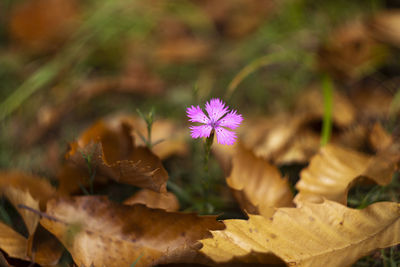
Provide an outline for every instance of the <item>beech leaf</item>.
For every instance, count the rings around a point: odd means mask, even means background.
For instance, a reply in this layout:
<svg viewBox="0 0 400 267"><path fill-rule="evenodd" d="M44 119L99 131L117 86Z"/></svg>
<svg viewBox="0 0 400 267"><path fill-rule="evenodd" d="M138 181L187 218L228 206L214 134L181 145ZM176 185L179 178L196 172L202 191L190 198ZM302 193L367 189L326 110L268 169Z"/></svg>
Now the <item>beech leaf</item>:
<svg viewBox="0 0 400 267"><path fill-rule="evenodd" d="M293 206L293 195L290 189L288 181L286 178L282 178L278 169L263 159L255 156L252 152L239 144L236 149L232 164L232 171L230 175L226 180L228 186L234 190L234 193L240 204L243 209L250 213L264 215L269 214L271 207L276 207Z"/></svg>
<svg viewBox="0 0 400 267"><path fill-rule="evenodd" d="M396 164L397 158L388 153L383 152L375 156L370 156L351 150L332 145L328 145L320 149L319 153L312 158L308 167L302 170L300 174L300 179L296 185L299 192L295 199L296 204L305 200L313 200L318 201L323 197L343 204L347 204L347 194L352 185L356 182L358 178L366 177L381 185L386 185L391 182L393 174L396 169Z"/></svg>
<svg viewBox="0 0 400 267"><path fill-rule="evenodd" d="M39 215L28 210L20 208L19 205L23 205L36 210L39 210L39 203L37 200L33 199L29 192L20 190L12 187L5 187L2 192L20 214L28 231L29 235L33 235L35 231L40 219Z"/></svg>
<svg viewBox="0 0 400 267"><path fill-rule="evenodd" d="M132 135L133 128L122 120L113 120L105 122L101 121L96 123L82 134L78 140L70 145L70 150L66 156L68 160L63 167L59 175L60 183L60 192L65 193L69 193L78 189L83 185L87 185L91 175L95 175L95 181L103 181L106 176L121 183L125 183L160 192L166 192L166 182L168 178L168 174L162 164L160 159L155 155L146 147L138 147L134 145L134 139Z"/></svg>
<svg viewBox="0 0 400 267"><path fill-rule="evenodd" d="M202 256L197 251L198 240L211 236L209 230L223 229L223 224L215 220L216 216L207 216L199 217L193 214L173 213L158 209L151 209L139 204L128 206L110 202L104 197L87 196L68 199L51 200L47 205L47 215L41 219L40 223L60 240L71 254L77 266L116 266L120 267L129 266L138 258L140 258L135 267L150 266L163 263L188 262L198 262Z"/></svg>
<svg viewBox="0 0 400 267"><path fill-rule="evenodd" d="M216 262L238 261L260 263L276 263L279 258L291 266L319 266L334 267L349 266L361 257L367 255L376 249L389 247L400 243L400 204L391 202L383 202L375 203L362 210L351 209L336 202L326 200L319 204L307 202L299 208L278 208L272 216L268 218L258 215L249 215L249 220L225 220L226 229L222 231L212 231L213 238L201 240L203 247L201 251Z"/></svg>
<svg viewBox="0 0 400 267"><path fill-rule="evenodd" d="M39 201L33 198L28 191L23 191L17 188L9 186L2 188L2 192L16 209L20 214L28 231L28 238L15 231L10 227L1 223L0 228L1 235L0 240L0 248L4 250L9 256L25 260L29 260L44 265L53 265L57 263L62 253L62 248L60 244L57 240L38 224L40 219L38 213L32 212L32 210L39 211Z"/></svg>
<svg viewBox="0 0 400 267"><path fill-rule="evenodd" d="M12 187L24 191L29 191L29 192L33 198L38 200L40 205L41 209L44 209L48 200L49 199L55 196L56 192L55 188L46 180L36 176L29 174L17 171L7 171L3 172L0 172L0 189L8 187Z"/></svg>
<svg viewBox="0 0 400 267"><path fill-rule="evenodd" d="M0 248L4 251L11 257L28 260L27 253L27 240L24 236L17 232L7 225L1 222L0 223Z"/></svg>
<svg viewBox="0 0 400 267"><path fill-rule="evenodd" d="M143 189L138 192L124 201L123 203L126 205L143 204L150 208L163 209L167 211L179 211L179 202L175 195L171 192L161 193L146 189Z"/></svg>

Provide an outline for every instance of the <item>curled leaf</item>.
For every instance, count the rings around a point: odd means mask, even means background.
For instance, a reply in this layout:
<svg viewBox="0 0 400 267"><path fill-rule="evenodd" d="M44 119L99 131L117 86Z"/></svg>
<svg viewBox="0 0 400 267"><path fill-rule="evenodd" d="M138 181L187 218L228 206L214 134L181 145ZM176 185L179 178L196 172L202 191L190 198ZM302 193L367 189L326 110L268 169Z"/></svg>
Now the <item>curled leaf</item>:
<svg viewBox="0 0 400 267"><path fill-rule="evenodd" d="M255 156L251 151L238 144L235 155L234 154L232 165L233 165L231 174L226 180L229 187L233 189L236 196L242 208L248 212L263 215L269 214L271 207L277 207L292 206L293 195L290 189L289 184L287 179L282 178L278 169L263 159Z"/></svg>
<svg viewBox="0 0 400 267"><path fill-rule="evenodd" d="M68 161L62 170L59 175L60 183L60 191L66 193L77 190L83 185L87 185L90 179L104 181L105 176L121 183L129 184L161 192L166 192L166 183L168 175L162 164L160 159L155 155L146 147L138 147L134 145L134 140L132 136L132 127L127 123L122 120L112 120L107 122L99 121L83 133L77 142L72 143L70 151L66 155ZM75 178L70 179L69 175L76 175Z"/></svg>
<svg viewBox="0 0 400 267"><path fill-rule="evenodd" d="M192 262L199 260L199 256L195 248L198 240L210 236L209 230L223 229L223 225L215 220L213 216L199 217L193 214L171 213L158 209L151 209L139 204L129 206L112 203L103 197L86 196L69 199L62 199L50 201L47 208L47 216L42 218L40 223L60 240L71 254L77 266L130 266L136 259L141 258L135 266L139 267L146 266L152 266L163 263Z"/></svg>
<svg viewBox="0 0 400 267"><path fill-rule="evenodd" d="M369 156L358 152L332 145L328 145L320 149L319 153L312 158L308 167L302 170L300 174L300 179L296 185L299 192L295 199L296 203L306 200L314 200L318 201L322 197L344 204L347 204L347 194L351 186L355 183L358 178L366 177L381 185L389 184L392 179L393 174L396 169L397 158L388 153L382 153L375 156Z"/></svg>
<svg viewBox="0 0 400 267"><path fill-rule="evenodd" d="M27 254L27 240L24 236L17 232L7 225L1 222L0 223L0 248L4 251L11 257L22 259L28 259Z"/></svg>
<svg viewBox="0 0 400 267"><path fill-rule="evenodd" d="M42 227L38 225L39 221L39 201L33 198L28 191L24 191L23 190L11 186L2 188L2 192L16 209L20 214L28 231L28 238L15 231L10 227L0 222L0 248L7 252L7 254L11 257L27 260L44 265L53 265L57 263L61 256L62 252L62 248L60 243Z"/></svg>
<svg viewBox="0 0 400 267"><path fill-rule="evenodd" d="M268 218L257 215L249 215L249 220L225 220L226 229L222 231L212 231L213 238L202 240L203 247L200 251L217 262L235 261L261 263L276 263L281 258L287 265L306 266L327 266L332 267L349 266L361 257L369 254L374 250L400 244L400 204L389 202L375 203L363 210L350 209L338 203L327 200L319 204L306 202L301 208L278 208L272 216Z"/></svg>
<svg viewBox="0 0 400 267"><path fill-rule="evenodd" d="M25 173L18 171L4 171L0 173L0 189L3 189L7 187L12 187L20 190L29 192L33 198L38 200L41 208L44 210L46 204L49 199L55 196L56 192L55 188L51 185L49 181L37 176Z"/></svg>
<svg viewBox="0 0 400 267"><path fill-rule="evenodd" d="M143 189L138 192L124 201L123 203L126 205L143 204L150 208L162 209L168 211L179 211L179 204L178 200L174 194L170 192L163 193L159 193L151 190Z"/></svg>

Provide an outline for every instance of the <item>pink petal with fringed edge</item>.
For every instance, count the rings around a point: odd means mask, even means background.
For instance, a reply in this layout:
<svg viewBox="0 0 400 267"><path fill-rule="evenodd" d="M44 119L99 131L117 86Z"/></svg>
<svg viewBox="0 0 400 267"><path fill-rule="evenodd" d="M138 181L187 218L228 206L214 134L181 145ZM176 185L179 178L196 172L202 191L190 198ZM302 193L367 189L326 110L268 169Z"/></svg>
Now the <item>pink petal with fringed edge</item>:
<svg viewBox="0 0 400 267"><path fill-rule="evenodd" d="M242 121L243 119L242 115L238 114L237 113L235 110L233 110L230 112L224 117L220 120L219 121L219 126L222 126L227 127L231 129L234 129L238 127Z"/></svg>
<svg viewBox="0 0 400 267"><path fill-rule="evenodd" d="M192 122L197 122L206 124L209 122L209 118L207 117L199 106L195 107L196 106L192 106L188 108L187 109L187 116L189 117L189 121Z"/></svg>
<svg viewBox="0 0 400 267"><path fill-rule="evenodd" d="M235 133L225 129L221 127L216 127L215 130L217 138L217 142L220 144L225 145L232 145L235 143L236 139L236 135Z"/></svg>
<svg viewBox="0 0 400 267"><path fill-rule="evenodd" d="M215 99L212 99L208 102L206 103L205 108L211 121L215 122L217 121L224 115L228 112L228 107L225 107L225 104L219 99L213 98Z"/></svg>
<svg viewBox="0 0 400 267"><path fill-rule="evenodd" d="M203 125L199 126L192 126L190 127L191 131L191 137L194 138L209 137L211 132L212 128L210 125Z"/></svg>

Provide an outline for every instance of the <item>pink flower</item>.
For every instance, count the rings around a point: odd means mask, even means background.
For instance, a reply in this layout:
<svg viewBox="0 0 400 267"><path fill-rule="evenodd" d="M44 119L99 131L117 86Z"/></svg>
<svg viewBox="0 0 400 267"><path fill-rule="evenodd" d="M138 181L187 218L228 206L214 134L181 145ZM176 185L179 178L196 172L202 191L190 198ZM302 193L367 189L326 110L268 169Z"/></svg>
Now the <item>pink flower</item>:
<svg viewBox="0 0 400 267"><path fill-rule="evenodd" d="M196 122L201 123L204 125L194 126L190 126L192 138L196 138L209 137L214 130L217 137L217 143L224 145L233 145L237 138L235 133L224 128L234 129L238 127L243 120L242 115L238 114L235 110L230 111L220 99L215 98L207 102L205 106L208 116L204 114L203 110L198 106L192 106L188 108L186 112L190 122Z"/></svg>

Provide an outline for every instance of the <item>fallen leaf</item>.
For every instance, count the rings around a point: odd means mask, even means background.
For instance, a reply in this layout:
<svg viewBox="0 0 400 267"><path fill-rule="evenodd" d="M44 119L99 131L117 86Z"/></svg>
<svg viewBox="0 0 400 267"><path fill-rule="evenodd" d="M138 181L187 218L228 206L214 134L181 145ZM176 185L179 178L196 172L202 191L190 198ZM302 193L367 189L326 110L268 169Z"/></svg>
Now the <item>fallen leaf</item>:
<svg viewBox="0 0 400 267"><path fill-rule="evenodd" d="M94 176L95 181L100 180L104 181L104 177L108 177L119 182L133 185L149 189L160 192L166 192L166 182L168 178L168 174L162 165L161 160L146 147L135 146L132 134L133 128L121 118L107 121L100 121L96 123L88 129L78 138L77 142L72 143L66 156L68 165L63 168L59 175L60 183L60 192L69 193L77 190L82 186L86 186L91 176ZM69 179L69 174L76 175L75 178Z"/></svg>
<svg viewBox="0 0 400 267"><path fill-rule="evenodd" d="M55 236L45 229L39 224L33 236L28 239L28 255L31 260L39 264L47 266L51 266L56 265L59 261L64 251L64 249L62 245Z"/></svg>
<svg viewBox="0 0 400 267"><path fill-rule="evenodd" d="M299 192L295 198L296 204L305 200L311 200L319 201L321 197L341 203L346 205L348 191L359 178L366 177L381 185L385 185L389 184L396 169L396 163L397 159L390 154L383 153L375 156L371 156L337 146L332 145L328 145L321 148L319 153L312 158L308 167L302 170L300 174L300 179L296 185Z"/></svg>
<svg viewBox="0 0 400 267"><path fill-rule="evenodd" d="M290 145L293 139L297 137L297 133L301 127L305 120L303 116L291 116L287 114L279 114L271 118L267 118L257 119L252 122L248 122L248 124L243 126L243 128L240 139L245 146L253 150L256 156L262 157L275 163L275 159L285 152ZM307 160L306 158L295 159L302 161Z"/></svg>
<svg viewBox="0 0 400 267"><path fill-rule="evenodd" d="M247 35L256 30L261 24L267 20L271 13L275 11L277 5L275 2L267 0L239 0L231 1L227 0L215 1L203 1L196 1L209 17L213 20L216 25L216 28L225 36L233 38L239 38Z"/></svg>
<svg viewBox="0 0 400 267"><path fill-rule="evenodd" d="M374 149L376 151L381 151L387 148L392 144L393 144L393 139L391 135L383 128L381 124L377 123L375 123L372 128L371 132L369 134L368 138L371 145Z"/></svg>
<svg viewBox="0 0 400 267"><path fill-rule="evenodd" d="M400 32L399 28L400 22L400 14L399 10L392 10L380 12L371 17L366 23L369 30L370 35L375 39L381 42L389 44L398 47L400 46Z"/></svg>
<svg viewBox="0 0 400 267"><path fill-rule="evenodd" d="M37 176L25 173L18 171L2 171L0 174L0 189L7 187L11 187L19 189L23 191L29 191L33 198L38 200L40 204L40 209L44 210L47 202L49 199L55 196L56 192L55 188L51 185L49 181Z"/></svg>
<svg viewBox="0 0 400 267"><path fill-rule="evenodd" d="M151 190L143 189L138 192L124 201L123 204L128 205L143 204L150 208L157 209L162 209L168 211L179 211L179 204L178 200L174 194L170 192L162 193L155 192Z"/></svg>
<svg viewBox="0 0 400 267"><path fill-rule="evenodd" d="M26 209L19 208L19 205L23 205L35 210L39 210L39 202L32 197L28 191L23 191L19 189L12 187L8 186L8 187L2 189L2 193L18 211L22 218L30 236L34 234L40 218L38 214L32 212Z"/></svg>
<svg viewBox="0 0 400 267"><path fill-rule="evenodd" d="M322 89L316 85L310 88L299 96L295 109L295 114L303 115L303 124L313 121L317 119L322 120L324 113L324 105ZM355 109L352 103L348 97L344 94L337 90L334 90L333 95L332 104L333 102L332 113L332 120L336 127L341 128L347 127L354 123L357 114Z"/></svg>
<svg viewBox="0 0 400 267"><path fill-rule="evenodd" d="M68 199L53 200L48 203L47 216L42 218L40 223L60 240L71 254L77 266L130 266L136 259L140 258L135 266L139 267L146 266L152 266L163 263L188 262L196 262L200 256L195 249L197 240L211 236L209 230L223 229L223 225L215 220L214 216L199 217L193 214L171 213L158 209L151 209L139 204L130 206L112 203L104 197L87 196Z"/></svg>
<svg viewBox="0 0 400 267"><path fill-rule="evenodd" d="M387 56L387 48L370 37L369 31L364 23L361 19L357 19L351 22L350 22L334 31L327 42L319 48L318 55L318 63L320 68L324 71L326 71L341 80L355 80L359 79L373 71L383 63Z"/></svg>
<svg viewBox="0 0 400 267"><path fill-rule="evenodd" d="M186 141L187 135L187 130L181 125L169 119L156 119L152 126L151 136L153 145L152 148L152 152L156 155L163 160L176 155L180 156L184 156L188 154L188 146ZM130 116L126 118L134 127L133 135L135 138L136 144L139 145L144 146L145 144L139 135L147 136L147 128L146 124L143 119L138 117Z"/></svg>
<svg viewBox="0 0 400 267"><path fill-rule="evenodd" d="M349 97L352 101L353 106L358 110L357 117L357 121L366 123L370 122L374 122L378 120L383 120L387 119L390 113L390 107L393 100L393 93L384 86L381 81L372 81L365 84L361 84L353 88L349 93Z"/></svg>
<svg viewBox="0 0 400 267"><path fill-rule="evenodd" d="M199 61L204 60L205 57L209 55L211 51L211 47L210 43L204 40L186 37L180 37L182 38L171 40L167 40L160 44L158 48L155 52L155 57L159 60L169 63L196 62Z"/></svg>
<svg viewBox="0 0 400 267"><path fill-rule="evenodd" d="M40 226L38 228L39 218L39 214L31 210L39 211L39 201L32 198L28 191L23 191L20 189L10 186L2 188L2 193L10 202L20 214L28 231L28 238L17 232L7 225L0 223L0 248L4 250L11 257L27 260L43 265L53 265L57 263L61 256L63 251L61 244L56 239Z"/></svg>
<svg viewBox="0 0 400 267"><path fill-rule="evenodd" d="M22 235L15 231L10 227L4 223L0 222L0 248L8 254L8 256L21 259L28 259L27 254L27 239Z"/></svg>
<svg viewBox="0 0 400 267"><path fill-rule="evenodd" d="M3 267L11 267L7 261L5 257L1 251L0 254L0 266Z"/></svg>
<svg viewBox="0 0 400 267"><path fill-rule="evenodd" d="M275 263L280 257L288 266L349 266L358 259L377 249L392 246L400 243L400 204L391 202L382 202L373 204L362 210L351 209L332 201L326 200L319 204L313 203L305 203L301 208L278 208L272 216L268 218L258 215L249 215L249 220L225 220L226 229L222 231L212 231L213 238L201 240L203 247L200 251L216 262L236 261L262 263Z"/></svg>
<svg viewBox="0 0 400 267"><path fill-rule="evenodd" d="M230 175L226 180L228 186L234 190L234 194L237 198L241 207L249 213L265 215L269 214L271 207L278 207L293 206L293 195L290 189L287 178L282 178L282 177L278 169L263 159L255 156L252 152L241 145L238 145L232 163L232 171Z"/></svg>
<svg viewBox="0 0 400 267"><path fill-rule="evenodd" d="M77 2L73 0L30 0L21 2L14 6L9 24L11 37L20 45L24 47L32 50L41 52L56 49L71 31L77 18L78 8Z"/></svg>

